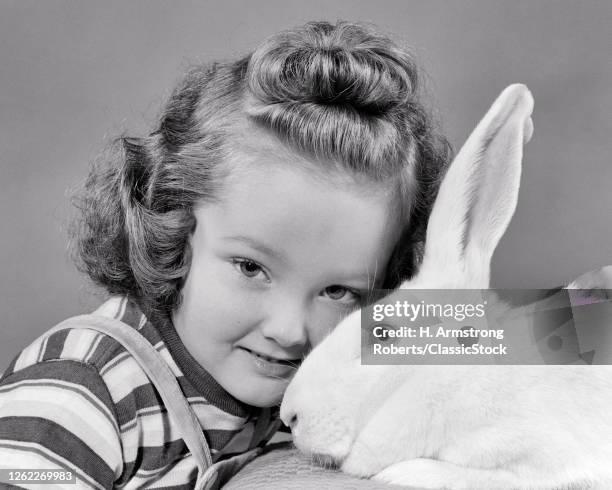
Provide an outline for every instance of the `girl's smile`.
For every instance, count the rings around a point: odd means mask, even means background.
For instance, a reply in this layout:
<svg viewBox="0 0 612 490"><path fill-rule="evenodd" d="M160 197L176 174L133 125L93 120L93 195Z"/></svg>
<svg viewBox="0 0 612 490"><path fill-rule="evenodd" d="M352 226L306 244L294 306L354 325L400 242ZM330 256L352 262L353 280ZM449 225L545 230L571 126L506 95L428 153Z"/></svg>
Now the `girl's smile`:
<svg viewBox="0 0 612 490"><path fill-rule="evenodd" d="M255 351L242 347L237 347L243 350L251 359L254 364L254 369L265 376L287 377L293 372L301 360L302 359L280 359L275 357L267 356Z"/></svg>
<svg viewBox="0 0 612 490"><path fill-rule="evenodd" d="M241 159L240 168L231 170L217 202L200 205L195 212L197 226L190 240L191 266L182 290L182 300L173 317L175 327L184 344L198 362L234 397L253 406L270 406L279 402L289 379L308 350L317 343L347 314L360 305L368 290L379 284L395 240L397 227L386 194L372 192L373 183L347 185L346 178L320 178L315 167L309 174L306 169L268 153L255 152L259 156L234 154Z"/></svg>

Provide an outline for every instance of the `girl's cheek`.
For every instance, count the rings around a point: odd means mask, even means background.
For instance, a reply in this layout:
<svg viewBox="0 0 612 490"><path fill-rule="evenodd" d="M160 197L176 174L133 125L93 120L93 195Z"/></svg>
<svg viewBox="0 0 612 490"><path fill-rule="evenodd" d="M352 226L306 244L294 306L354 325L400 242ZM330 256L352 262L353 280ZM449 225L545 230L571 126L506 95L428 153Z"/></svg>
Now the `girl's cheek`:
<svg viewBox="0 0 612 490"><path fill-rule="evenodd" d="M254 319L258 316L260 311L272 298L274 292L269 289L257 284L245 277L241 277L238 273L229 267L224 272L215 285L217 305L225 311L228 316L239 316L250 315Z"/></svg>
<svg viewBox="0 0 612 490"><path fill-rule="evenodd" d="M335 305L331 305L327 302L318 302L313 309L313 315L309 326L309 330L308 334L310 343L314 347L324 339L338 324L346 316L351 312L343 309Z"/></svg>

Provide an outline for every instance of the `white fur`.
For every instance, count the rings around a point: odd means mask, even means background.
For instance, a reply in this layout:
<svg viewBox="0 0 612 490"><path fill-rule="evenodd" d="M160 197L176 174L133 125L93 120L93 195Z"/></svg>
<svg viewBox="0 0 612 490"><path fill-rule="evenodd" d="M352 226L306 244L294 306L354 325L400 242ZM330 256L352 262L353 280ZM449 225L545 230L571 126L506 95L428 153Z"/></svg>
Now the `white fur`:
<svg viewBox="0 0 612 490"><path fill-rule="evenodd" d="M515 365L481 366L361 366L360 361L360 314L351 314L307 357L286 391L281 408L282 419L292 427L295 445L303 451L333 457L347 473L400 484L429 488L462 489L612 489L612 369L608 366L535 366ZM401 286L413 289L488 288L491 257L514 212L518 195L523 145L531 138L533 98L525 85L513 85L504 90L467 141L446 174L430 219L423 262L417 277ZM579 278L571 287L595 287L612 269L605 269Z"/></svg>

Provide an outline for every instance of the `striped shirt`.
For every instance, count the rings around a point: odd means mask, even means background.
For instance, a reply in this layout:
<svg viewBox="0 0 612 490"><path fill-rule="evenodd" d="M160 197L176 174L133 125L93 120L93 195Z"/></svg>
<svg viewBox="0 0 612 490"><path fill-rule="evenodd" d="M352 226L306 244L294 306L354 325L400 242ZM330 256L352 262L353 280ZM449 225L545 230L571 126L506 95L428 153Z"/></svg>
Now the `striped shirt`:
<svg viewBox="0 0 612 490"><path fill-rule="evenodd" d="M90 329L69 329L40 337L22 351L12 362L0 379L0 468L59 468L74 471L78 486L71 485L66 488L193 488L197 472L196 463L178 433L174 421L170 420L161 397L145 373L130 354L114 338ZM181 389L203 428L214 463L263 444L273 435L278 425L278 410L255 408L244 404L230 395L193 359L170 324L158 323L154 326L128 298L111 297L95 313L116 318L137 329L157 350L175 375ZM264 423L256 424L264 416Z"/></svg>

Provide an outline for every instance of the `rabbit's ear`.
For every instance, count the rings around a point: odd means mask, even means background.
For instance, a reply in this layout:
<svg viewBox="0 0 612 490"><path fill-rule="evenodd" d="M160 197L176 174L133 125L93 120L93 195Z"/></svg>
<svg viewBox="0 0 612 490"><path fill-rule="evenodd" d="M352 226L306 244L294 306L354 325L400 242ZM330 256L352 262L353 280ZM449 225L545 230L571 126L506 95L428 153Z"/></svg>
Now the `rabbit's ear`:
<svg viewBox="0 0 612 490"><path fill-rule="evenodd" d="M523 145L531 138L533 127L530 117L533 109L533 98L525 85L515 84L506 88L497 99L472 133L450 166L441 185L428 225L425 251L421 270L425 273L427 263L440 271L434 264L460 264L474 259L485 267L483 280L486 284L474 284L474 287L488 287L488 270L491 257L513 214L516 206L520 181L522 152Z"/></svg>

